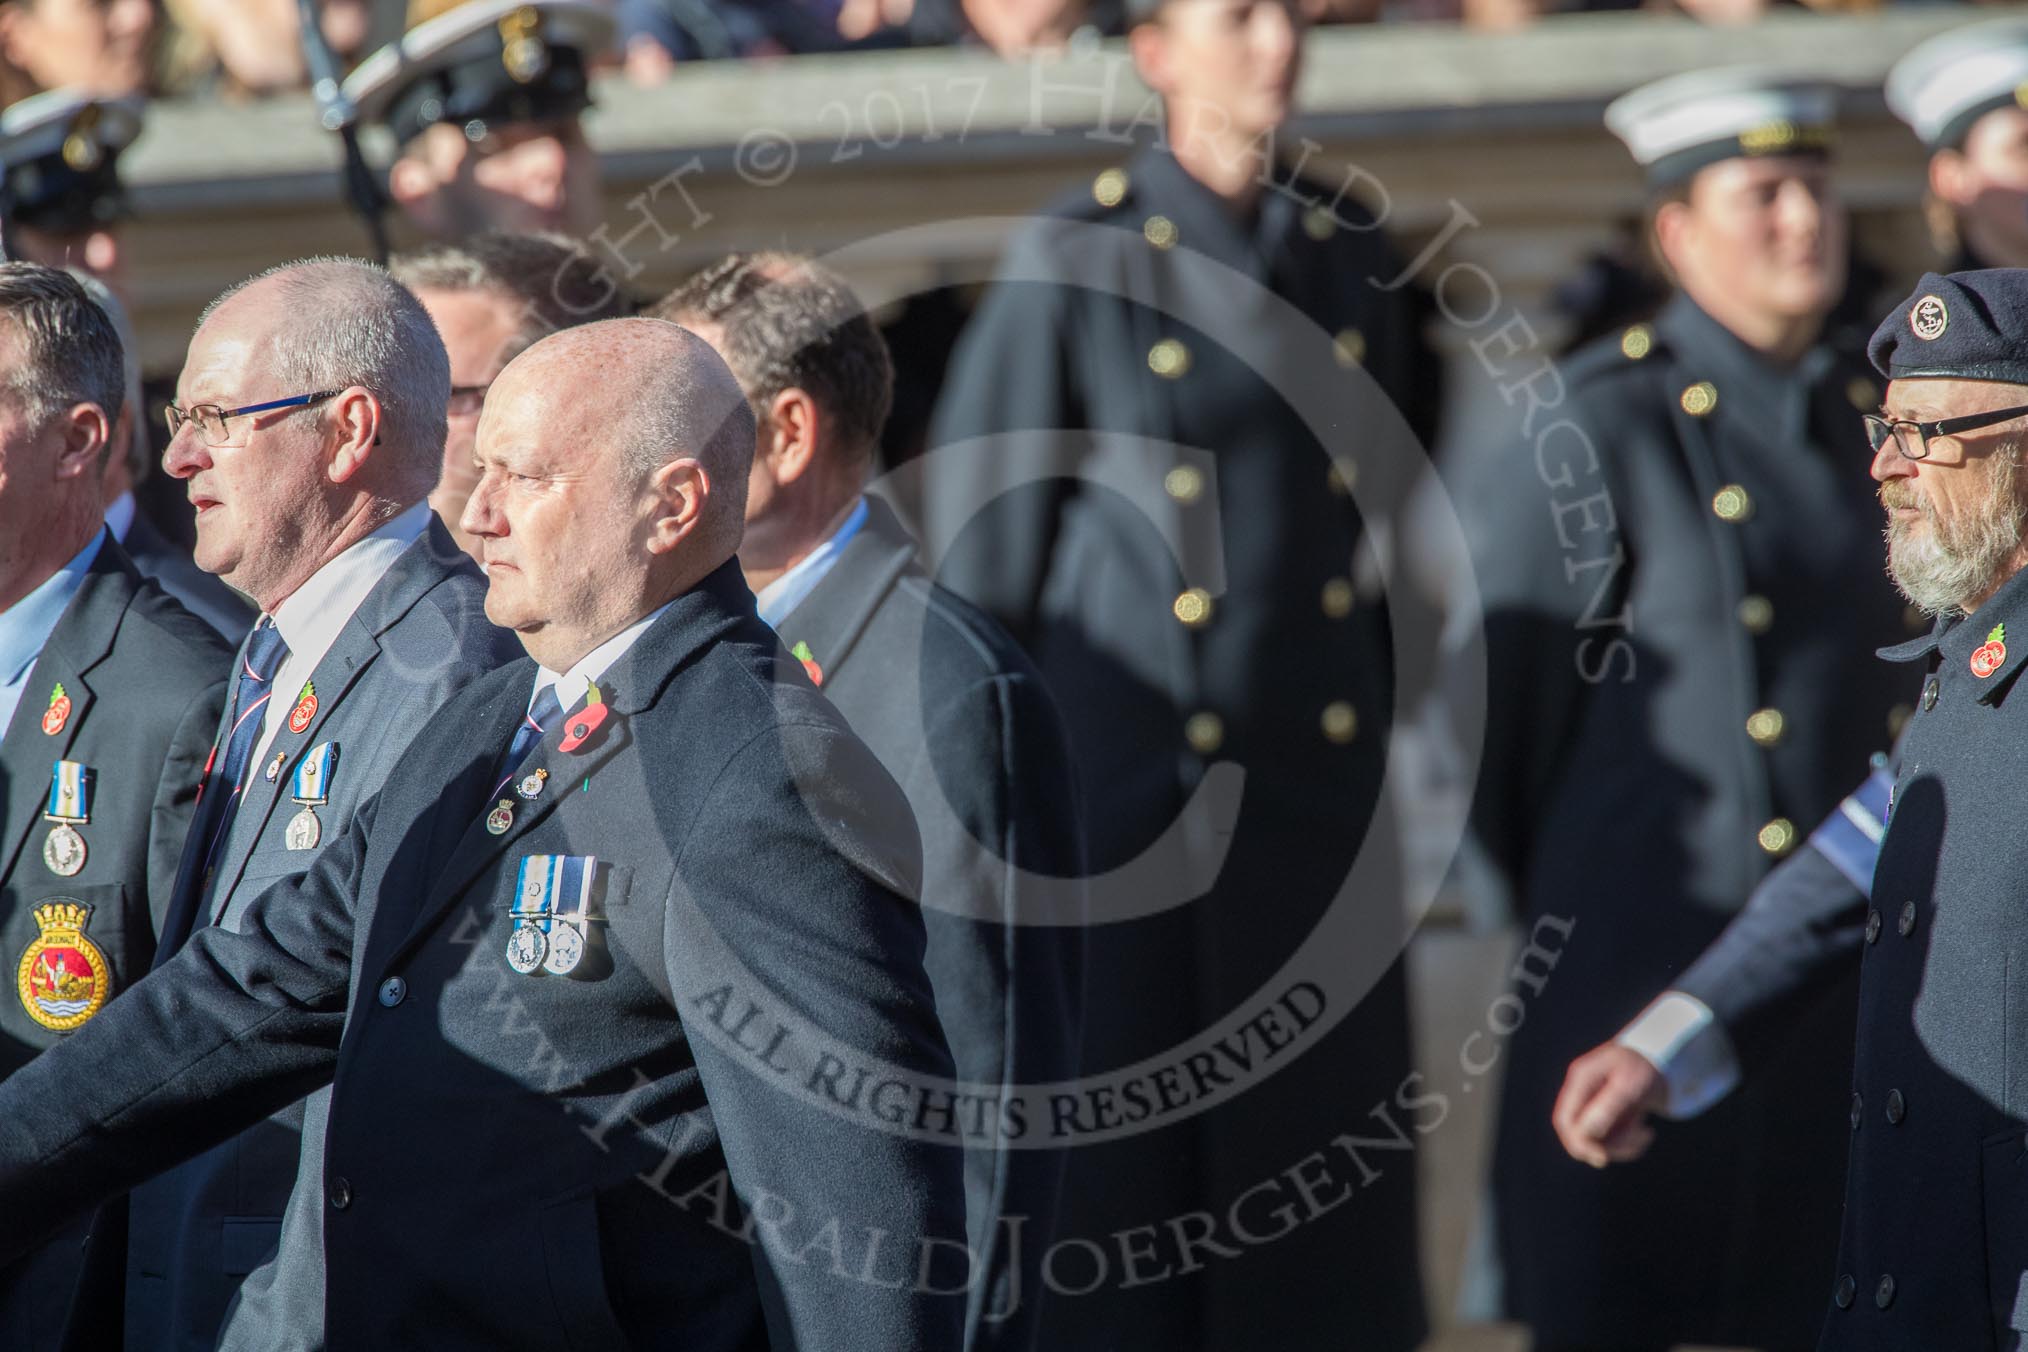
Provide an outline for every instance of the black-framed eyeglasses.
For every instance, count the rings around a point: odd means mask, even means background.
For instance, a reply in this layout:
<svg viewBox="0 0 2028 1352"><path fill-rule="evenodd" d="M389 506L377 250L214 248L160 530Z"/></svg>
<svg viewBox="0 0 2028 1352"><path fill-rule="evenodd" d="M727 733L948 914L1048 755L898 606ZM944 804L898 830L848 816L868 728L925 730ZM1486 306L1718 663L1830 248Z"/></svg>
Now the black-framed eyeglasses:
<svg viewBox="0 0 2028 1352"><path fill-rule="evenodd" d="M1929 456L1928 437L1949 436L1993 426L2028 414L2028 404L1999 410L1931 421L1891 420L1875 414L1863 414L1870 448L1876 454L1892 443L1901 456L1912 461L1924 460Z"/></svg>
<svg viewBox="0 0 2028 1352"><path fill-rule="evenodd" d="M329 390L227 409L215 404L198 404L185 411L172 402L164 408L164 414L170 436L174 438L185 423L194 423L206 444L216 447L226 445L228 438L227 419L282 409L306 407L337 396L343 390Z"/></svg>

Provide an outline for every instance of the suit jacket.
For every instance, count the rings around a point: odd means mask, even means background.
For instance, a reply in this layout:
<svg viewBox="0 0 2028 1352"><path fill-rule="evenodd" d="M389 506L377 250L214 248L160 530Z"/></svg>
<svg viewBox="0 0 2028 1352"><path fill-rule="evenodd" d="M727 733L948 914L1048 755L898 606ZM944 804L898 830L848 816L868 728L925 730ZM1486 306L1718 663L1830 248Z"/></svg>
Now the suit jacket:
<svg viewBox="0 0 2028 1352"><path fill-rule="evenodd" d="M256 615L252 605L223 581L197 567L187 551L170 542L138 509L122 543L135 567L228 640L237 643L244 639Z"/></svg>
<svg viewBox="0 0 2028 1352"><path fill-rule="evenodd" d="M409 743L459 689L521 654L518 642L484 618L485 578L433 515L427 528L370 590L310 677L318 694L317 713L301 733L282 726L264 758L250 768L247 791L216 864L210 914L198 920L238 928L254 898L278 881L306 873L320 850L288 848L288 825L301 809L292 797L294 774L306 751L330 741L339 748L319 816L322 847L341 837L345 825L380 789ZM293 1105L133 1192L125 1273L126 1346L209 1352L241 1281L276 1256L283 1210L296 1180L304 1113L322 1111L324 1095ZM181 864L179 909L188 913L200 903L203 842L192 842ZM91 1302L100 1313L118 1299L102 1291ZM229 729L215 713L220 754ZM267 1345L278 1350L285 1341L276 1333Z"/></svg>
<svg viewBox="0 0 2028 1352"><path fill-rule="evenodd" d="M1071 1153L1064 1228L1074 1235L1123 1233L1185 1213L1216 1210L1394 1096L1411 1071L1391 824L1378 809L1393 697L1388 609L1357 586L1376 558L1371 514L1391 511L1422 460L1405 417L1429 369L1407 288L1382 289L1404 270L1376 222L1350 202L1328 212L1333 187L1295 178L1244 222L1164 151L1146 152L1024 228L956 351L937 412L923 487L925 537L939 582L986 610L1024 645L1060 705L1087 798L1093 889L1085 1069L1107 1071L1168 1053L1254 997L1329 914L1365 843L1389 881L1358 890L1359 957L1385 969L1323 1045L1228 1106ZM1051 1348L1317 1346L1323 1330L1357 1326L1376 1352L1417 1347L1424 1335L1412 1170L1396 1169L1342 1207L1268 1246L1211 1264L1166 1247L1172 1278L1121 1284L1041 1310ZM1107 923L1151 896L1167 909Z"/></svg>
<svg viewBox="0 0 2028 1352"><path fill-rule="evenodd" d="M166 907L201 776L231 654L222 638L137 573L116 542L107 538L41 653L0 745L0 947L9 975L31 980L40 957L55 956L86 984L68 1003L118 995L146 973L153 955L157 924ZM0 1348L41 1351L60 1320L79 1268L78 1233L56 1246L0 1279ZM75 828L87 846L83 867L72 877L59 876L46 865L42 850L51 828L43 818L55 760L80 761L94 772L88 822ZM0 1077L11 1073L66 1037L79 1011L28 1003L56 997L38 987L0 1000ZM65 938L38 908L71 905L89 908L80 935ZM58 684L70 706L54 733L45 719ZM105 1011L95 1008L82 1022L87 1026Z"/></svg>
<svg viewBox="0 0 2028 1352"><path fill-rule="evenodd" d="M1903 604L1881 572L1880 514L1866 471L1856 412L1877 402L1879 389L1841 333L1786 370L1767 363L1682 296L1654 321L1586 349L1563 365L1568 399L1534 425L1534 440L1448 467L1474 557L1484 608L1487 704L1474 827L1533 939L1568 932L1552 975L1529 978L1526 1021L1508 1041L1493 1170L1507 1312L1547 1341L1622 1345L1685 1342L1797 1347L1813 1336L1837 1210L1839 1085L1849 1052L1851 992L1797 1020L1782 1067L1692 1122L1671 1126L1642 1161L1597 1172L1569 1160L1549 1129L1550 1108L1569 1061L1622 1026L1715 939L1771 866L1829 813L1889 738L1906 689L1869 654L1907 632Z"/></svg>
<svg viewBox="0 0 2028 1352"><path fill-rule="evenodd" d="M777 626L786 644L808 644L824 693L903 789L922 835L928 974L961 1080L984 1085L1038 1085L1075 1078L1083 1011L1082 842L1077 789L1057 708L1026 656L990 617L931 582L916 563L917 545L882 500L868 498L868 518L808 596ZM968 1140L965 1168L968 1240L987 1272L969 1295L966 1347L1015 1349L1036 1346L1036 1315L1045 1294L1039 1260L1052 1239L1064 1168L1059 1151L997 1148L990 1124Z"/></svg>
<svg viewBox="0 0 2028 1352"><path fill-rule="evenodd" d="M1919 696L1903 743L1862 936L1857 1049L1849 1089L1849 1157L1839 1254L1819 1291L1825 1352L1870 1352L1922 1348L2011 1351L2028 1345L2028 1006L2028 922L2017 881L2028 869L2028 840L2019 829L2028 761L2028 696L2017 690L2027 647L2014 636L2028 633L2028 573L2017 573L1971 615L1945 617L1925 636L1883 651Z"/></svg>
<svg viewBox="0 0 2028 1352"><path fill-rule="evenodd" d="M792 665L784 671L734 564L679 597L599 682L611 715L592 741L566 752L554 727L519 769L548 776L498 835L485 825L502 754L526 711L535 665L524 660L477 680L418 735L380 791L304 877L274 884L237 928L208 927L60 1060L0 1088L0 1212L22 1222L0 1241L2 1263L45 1227L333 1081L322 1178L328 1346L364 1349L907 1349L955 1347L963 1307L949 1257L962 1246L961 1173L954 1153L907 1136L915 1078L947 1079L952 1068L921 962L918 840L899 789ZM542 854L596 858L585 964L572 976L520 975L506 961L523 860Z"/></svg>

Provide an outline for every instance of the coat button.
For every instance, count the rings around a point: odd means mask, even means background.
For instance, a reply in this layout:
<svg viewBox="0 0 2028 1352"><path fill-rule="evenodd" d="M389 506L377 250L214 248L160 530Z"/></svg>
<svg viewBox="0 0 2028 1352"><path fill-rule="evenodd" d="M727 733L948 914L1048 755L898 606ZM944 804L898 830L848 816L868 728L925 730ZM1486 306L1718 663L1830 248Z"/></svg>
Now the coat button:
<svg viewBox="0 0 2028 1352"><path fill-rule="evenodd" d="M1211 618L1213 609L1213 600L1209 592L1202 588L1190 588L1177 596L1172 604L1172 612L1177 620L1188 627L1197 628L1207 624Z"/></svg>
<svg viewBox="0 0 2028 1352"><path fill-rule="evenodd" d="M1347 578L1332 578L1324 584L1321 594L1321 606L1323 614L1330 619L1343 619L1352 611L1355 597L1353 585Z"/></svg>
<svg viewBox="0 0 2028 1352"><path fill-rule="evenodd" d="M1913 900L1904 903L1898 919L1898 932L1904 937L1909 936L1914 928L1916 921L1916 913Z"/></svg>
<svg viewBox="0 0 2028 1352"><path fill-rule="evenodd" d="M1322 242L1331 238L1339 226L1333 211L1319 204L1306 211L1302 219L1302 225L1305 232L1313 241Z"/></svg>
<svg viewBox="0 0 2028 1352"><path fill-rule="evenodd" d="M1878 910L1869 910L1865 928L1865 941L1869 944L1877 943L1882 927L1882 920Z"/></svg>
<svg viewBox="0 0 2028 1352"><path fill-rule="evenodd" d="M346 1210L351 1204L353 1196L351 1186L345 1178L341 1176L333 1179L328 1193L330 1205L337 1210Z"/></svg>
<svg viewBox="0 0 2028 1352"><path fill-rule="evenodd" d="M1905 1102L1901 1093L1897 1088L1889 1091L1886 1099L1885 1114L1890 1124L1899 1125L1905 1117Z"/></svg>
<svg viewBox="0 0 2028 1352"><path fill-rule="evenodd" d="M1761 848L1771 856L1780 857L1789 852L1796 842L1797 832L1793 823L1787 818L1777 817L1765 824L1757 834L1757 840Z"/></svg>
<svg viewBox="0 0 2028 1352"><path fill-rule="evenodd" d="M1093 182L1092 193L1096 202L1105 207L1115 207L1124 199L1129 183L1127 174L1122 169L1112 168L1101 172Z"/></svg>
<svg viewBox="0 0 2028 1352"><path fill-rule="evenodd" d="M1164 477L1164 489L1173 500L1186 505L1193 504L1201 497L1204 486L1204 475L1194 467L1185 465L1172 468Z"/></svg>
<svg viewBox="0 0 2028 1352"><path fill-rule="evenodd" d="M1718 402L1718 390L1710 381L1699 381L1686 388L1680 396L1680 405L1684 411L1694 417L1704 417L1714 410Z"/></svg>
<svg viewBox="0 0 2028 1352"><path fill-rule="evenodd" d="M1743 486L1736 484L1727 484L1715 493L1711 501L1712 510L1720 519L1732 523L1742 523L1750 518L1753 508L1752 500Z"/></svg>
<svg viewBox="0 0 2028 1352"><path fill-rule="evenodd" d="M1178 242L1178 231L1173 222L1165 216L1157 214L1149 216L1143 226L1144 236L1150 245L1158 249L1165 250L1172 248Z"/></svg>
<svg viewBox="0 0 2028 1352"><path fill-rule="evenodd" d="M1367 340L1358 329L1349 327L1338 332L1333 341L1333 355L1338 364L1347 369L1355 368L1362 364L1367 351Z"/></svg>
<svg viewBox="0 0 2028 1352"><path fill-rule="evenodd" d="M1785 732L1785 717L1780 710L1770 707L1755 711L1746 721L1745 728L1750 738L1758 745L1764 748L1772 748L1779 744Z"/></svg>
<svg viewBox="0 0 2028 1352"><path fill-rule="evenodd" d="M1340 745L1349 743L1355 738L1358 726L1356 712L1350 703L1343 701L1334 701L1324 708L1320 720L1323 733L1327 740Z"/></svg>
<svg viewBox="0 0 2028 1352"><path fill-rule="evenodd" d="M1771 628L1774 612L1771 601L1763 595L1751 594L1741 599L1738 608L1738 617L1743 627L1750 633L1756 635L1764 634Z"/></svg>
<svg viewBox="0 0 2028 1352"><path fill-rule="evenodd" d="M1859 1093L1855 1092L1852 1097L1850 1109L1850 1121L1852 1129L1856 1131L1860 1125L1863 1113L1863 1102L1862 1097Z"/></svg>
<svg viewBox="0 0 2028 1352"><path fill-rule="evenodd" d="M1190 367L1190 355L1186 346L1177 339L1166 338L1157 342L1150 350L1147 360L1150 370L1159 376L1170 379L1180 378Z"/></svg>
<svg viewBox="0 0 2028 1352"><path fill-rule="evenodd" d="M378 1001L385 1007L392 1008L398 1005L406 998L406 984L404 979L398 976L392 976L385 980L378 989Z"/></svg>
<svg viewBox="0 0 2028 1352"><path fill-rule="evenodd" d="M1632 325L1623 332L1621 342L1621 351L1626 358L1637 361L1646 357L1653 348L1654 334L1652 328L1644 323Z"/></svg>
<svg viewBox="0 0 2028 1352"><path fill-rule="evenodd" d="M1893 1301L1896 1289L1894 1280L1891 1275L1883 1275L1880 1280L1874 1296L1876 1306L1883 1310L1889 1307Z"/></svg>
<svg viewBox="0 0 2028 1352"><path fill-rule="evenodd" d="M1856 1297L1856 1281L1850 1274L1839 1277L1834 1290L1834 1303L1841 1309L1846 1309L1851 1307Z"/></svg>
<svg viewBox="0 0 2028 1352"><path fill-rule="evenodd" d="M1192 715L1186 722L1184 730L1186 741L1197 754L1208 756L1217 752L1222 745L1224 733L1222 720L1217 714L1205 711Z"/></svg>
<svg viewBox="0 0 2028 1352"><path fill-rule="evenodd" d="M1939 692L1939 684L1936 676L1932 676L1925 681L1921 697L1921 707L1926 711L1933 709L1937 703Z"/></svg>

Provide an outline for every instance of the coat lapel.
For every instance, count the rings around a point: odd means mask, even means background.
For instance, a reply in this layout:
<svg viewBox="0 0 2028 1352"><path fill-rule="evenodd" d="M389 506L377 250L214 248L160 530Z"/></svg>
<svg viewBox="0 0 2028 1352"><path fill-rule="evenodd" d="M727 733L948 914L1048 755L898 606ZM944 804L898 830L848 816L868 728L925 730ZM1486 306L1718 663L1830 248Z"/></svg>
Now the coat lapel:
<svg viewBox="0 0 2028 1352"><path fill-rule="evenodd" d="M317 712L300 734L283 724L263 760L248 767L248 787L229 841L237 848L220 864L221 873L211 895L214 920L223 910L279 804L290 799L294 771L353 687L381 654L380 637L447 577L462 554L434 514L423 535L404 551L362 601L309 677L318 695ZM297 692L275 691L272 698L287 699L293 708ZM266 772L280 755L280 765L272 781ZM342 745L336 774L344 774Z"/></svg>
<svg viewBox="0 0 2028 1352"><path fill-rule="evenodd" d="M637 745L636 716L652 707L669 680L690 660L746 623L760 631L753 600L735 561L729 561L675 601L597 683L613 711L593 741L571 754L557 750L570 719L558 720L512 775L515 781L539 769L549 771L544 790L534 801L520 798L511 782L496 796L482 796L500 779L499 763L528 704L534 670L516 665L529 679L512 683L491 711L480 753L437 799L455 822L462 813L463 824L407 933L387 959L396 962L429 932L436 919L506 852L608 766ZM485 817L502 796L514 800L513 824L497 836L486 829Z"/></svg>
<svg viewBox="0 0 2028 1352"><path fill-rule="evenodd" d="M836 671L852 650L890 591L916 560L918 546L883 500L869 493L867 520L839 555L831 569L777 627L786 647L807 644L813 660L826 675Z"/></svg>
<svg viewBox="0 0 2028 1352"><path fill-rule="evenodd" d="M79 590L66 609L35 664L0 747L0 773L5 775L4 837L0 837L0 884L9 879L25 844L43 819L53 762L66 757L96 699L86 676L109 652L140 580L110 537L100 549ZM55 686L61 683L71 704L70 714L57 735L44 734L41 724Z"/></svg>

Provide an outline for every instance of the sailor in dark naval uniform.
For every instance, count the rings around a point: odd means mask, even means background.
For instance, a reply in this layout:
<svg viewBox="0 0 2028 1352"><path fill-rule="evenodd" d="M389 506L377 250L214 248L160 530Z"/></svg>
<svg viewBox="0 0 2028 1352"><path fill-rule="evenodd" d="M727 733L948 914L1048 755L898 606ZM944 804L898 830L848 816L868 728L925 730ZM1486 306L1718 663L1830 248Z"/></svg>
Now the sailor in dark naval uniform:
<svg viewBox="0 0 2028 1352"><path fill-rule="evenodd" d="M1086 797L1092 875L1084 1070L1089 1077L1163 1057L1254 999L1326 915L1350 917L1361 938L1331 951L1334 964L1362 975L1332 1032L1258 1084L1221 1058L1199 1082L1165 1065L1182 1094L1122 1139L1071 1151L1059 1230L1068 1239L1042 1317L1047 1348L1413 1348L1423 1336L1412 1141L1433 1119L1410 1069L1397 846L1379 794L1394 700L1388 610L1365 584L1378 558L1371 524L1392 511L1421 457L1402 409L1420 410L1430 375L1402 262L1341 182L1300 175L1268 149L1288 115L1301 55L1302 19L1276 0L1160 0L1138 6L1130 42L1136 66L1166 107L1162 143L1105 173L1021 231L955 356L931 434L924 484L926 543L943 584L983 606L1027 647L1062 708ZM1324 1149L1348 1130L1396 1142L1364 1168ZM1231 1074L1248 1088L1195 1116L1179 1111ZM1079 1108L1087 1131L1120 1111L1107 1097Z"/></svg>
<svg viewBox="0 0 2028 1352"><path fill-rule="evenodd" d="M2022 93L2028 86L2028 20L2016 17L1978 23L1939 35L1915 47L1889 71L1884 90L1889 109L1916 133L1930 153L1927 173L1932 229L1949 272L2028 265L2028 108Z"/></svg>
<svg viewBox="0 0 2028 1352"><path fill-rule="evenodd" d="M1836 1208L1842 1065L1850 1045L1851 990L1794 1019L1766 1088L1736 1095L1692 1124L1666 1132L1638 1164L1594 1174L1565 1156L1551 1127L1551 1104L1570 1059L1635 1016L1744 904L1759 878L1867 774L1867 757L1891 740L1899 688L1867 660L1874 646L1907 635L1902 603L1878 572L1876 507L1857 463L1860 412L1880 399L1846 335L1826 327L1845 269L1845 219L1828 182L1829 91L1740 72L1699 72L1634 91L1606 115L1651 178L1657 241L1681 288L1659 317L1586 349L1564 366L1568 401L1525 429L1530 441L1501 457L1459 463L1454 476L1484 595L1490 702L1475 831L1529 934L1568 931L1552 978L1527 989L1528 1019L1510 1040L1494 1164L1495 1218L1507 1313L1533 1328L1540 1348L1644 1348L1696 1341L1800 1348L1812 1339ZM1695 1036L1680 1019L1652 1029L1660 1039Z"/></svg>

